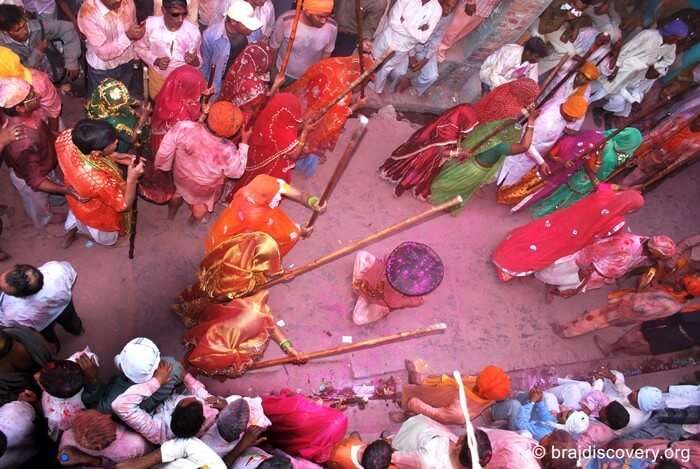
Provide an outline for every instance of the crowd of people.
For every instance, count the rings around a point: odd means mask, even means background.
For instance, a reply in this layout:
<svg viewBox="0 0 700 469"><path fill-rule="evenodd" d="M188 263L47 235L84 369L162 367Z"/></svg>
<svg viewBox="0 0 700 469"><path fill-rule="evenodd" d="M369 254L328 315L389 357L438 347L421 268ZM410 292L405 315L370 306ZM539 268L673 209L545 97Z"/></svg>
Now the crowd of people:
<svg viewBox="0 0 700 469"><path fill-rule="evenodd" d="M72 300L77 271L66 261L11 265L0 276L0 468L71 466L133 468L285 468L390 469L635 467L700 468L700 388L698 384L629 388L622 373L602 366L578 381L561 376L554 385L514 390L508 373L493 364L472 376L427 375L424 361L408 361L399 410L387 416L401 427L368 443L349 428L345 413L312 397L288 390L258 396L212 395L197 377L238 378L256 365L272 339L294 364L303 365L308 359L285 335L269 307L266 283L284 273L282 259L314 227L298 225L282 208L291 200L322 216L327 202L292 185L293 168L310 175L334 150L347 120L367 103L363 92L422 95L437 82L446 51L474 31L500 3L493 0L305 0L297 5L280 0L4 0L0 4L0 150L27 216L38 230L63 222L66 249L81 235L102 246L124 246L134 232L136 199L166 206L171 220L186 203L192 223L210 223L194 284L180 292L172 309L185 324L184 358L164 356L148 337L134 337L113 357L117 373L106 381L100 375L100 359L88 347L63 359L56 324L73 336L86 332ZM633 234L624 217L643 209L646 192L668 175L700 158L700 59L698 37L700 6L694 1L554 0L517 43L503 45L484 61L479 72L483 95L473 103L459 103L416 131L377 168L399 198L404 192L437 206L461 196L456 216L483 185L497 183L497 203L530 211L534 220L507 233L490 258L500 281L531 276L545 284L546 293L566 298L615 284L606 304L554 329L561 338L573 338L613 326L632 326L614 344L595 338L602 355L652 355L689 350L700 343L700 234L676 242L664 233ZM428 245L409 241L385 256L357 252L351 287L358 297L352 319L358 326L378 321L395 309L419 306L443 281L444 262ZM71 126L62 119L63 99L84 99L85 117ZM630 450L613 456L589 452L593 448ZM69 209L65 218L51 208L65 202ZM636 288L619 288L632 276ZM215 215L217 202L227 207Z"/></svg>

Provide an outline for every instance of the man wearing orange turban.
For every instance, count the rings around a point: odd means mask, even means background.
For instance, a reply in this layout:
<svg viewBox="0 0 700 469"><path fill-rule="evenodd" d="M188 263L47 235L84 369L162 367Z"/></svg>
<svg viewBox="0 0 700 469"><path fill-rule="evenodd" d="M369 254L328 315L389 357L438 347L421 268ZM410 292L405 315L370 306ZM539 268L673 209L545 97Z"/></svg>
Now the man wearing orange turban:
<svg viewBox="0 0 700 469"><path fill-rule="evenodd" d="M446 425L464 425L465 421L460 407L457 384L453 378L447 375L422 377L418 369L426 365L419 361L413 362L407 360L406 365L409 372L409 384L402 387L402 407L406 413L402 417L412 414L421 414ZM511 381L507 374L499 367L488 365L477 376L463 376L462 379L469 404L469 411L471 419L476 418L497 401L506 399L511 393Z"/></svg>
<svg viewBox="0 0 700 469"><path fill-rule="evenodd" d="M221 195L227 178L241 178L246 166L248 149L247 143L250 132L242 132L241 141L238 147L228 139L238 133L242 120L241 111L234 105L224 100L212 105L207 120L207 127L203 123L186 120L179 122L166 133L155 157L155 169L172 172L176 189L174 202L179 205L184 201L191 207L192 221L203 221L208 214L213 211L214 205Z"/></svg>

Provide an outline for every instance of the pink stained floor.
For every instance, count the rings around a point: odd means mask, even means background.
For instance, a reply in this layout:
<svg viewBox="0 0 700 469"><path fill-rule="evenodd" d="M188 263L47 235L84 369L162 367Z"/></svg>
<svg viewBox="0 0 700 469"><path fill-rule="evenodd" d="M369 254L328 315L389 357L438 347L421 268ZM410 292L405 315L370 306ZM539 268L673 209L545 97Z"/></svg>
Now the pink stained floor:
<svg viewBox="0 0 700 469"><path fill-rule="evenodd" d="M365 327L355 326L350 319L354 301L350 286L354 256L350 256L272 289L270 302L276 317L285 321L285 331L299 350L309 351L340 345L344 335L356 341L441 322L449 325L445 335L429 337L308 364L260 371L223 383L209 382L215 392L256 393L288 387L314 391L325 378L337 388L369 381L381 375L401 374L404 358L424 358L435 372L475 372L490 362L509 370L548 365L569 364L602 358L590 337L564 341L553 334L549 323L568 319L604 301L604 290L545 305L543 286L532 278L503 284L498 281L489 261L491 251L510 229L529 220L526 214L510 216L507 208L495 204L495 189L491 185L478 193L459 216L444 215L373 245L368 250L383 255L405 239L429 243L445 261L445 280L420 308L396 311L385 319ZM183 350L178 341L184 329L168 308L179 291L191 283L202 252L202 239L208 227L190 227L184 208L173 223L166 220L166 209L140 201L136 259L128 260L126 242L117 248L87 247L83 238L67 250L60 249L61 226L50 227L51 234L36 235L23 212L18 198L3 168L0 201L14 207L12 222L0 241L3 248L14 256L10 262L37 264L53 259L70 261L79 272L74 303L85 324L86 334L78 339L61 333L64 355L88 345L99 355L105 378L115 370L111 359L132 336L149 336L168 354L181 358ZM409 123L374 117L366 135L311 239L301 242L286 258L284 264L297 266L429 207L410 197L394 198L390 186L378 177L376 169L386 156L415 130ZM666 181L649 195L644 209L629 219L634 232L641 234L669 234L677 240L700 230L699 186L700 164ZM292 183L310 192L319 193L329 177L348 137L358 122L351 120L335 152L311 180L295 172ZM370 414L353 410L350 427L375 432L389 426L383 405ZM309 214L303 207L287 202L285 208L301 225ZM603 334L608 340L621 335L621 329L610 329ZM265 358L282 355L272 343Z"/></svg>

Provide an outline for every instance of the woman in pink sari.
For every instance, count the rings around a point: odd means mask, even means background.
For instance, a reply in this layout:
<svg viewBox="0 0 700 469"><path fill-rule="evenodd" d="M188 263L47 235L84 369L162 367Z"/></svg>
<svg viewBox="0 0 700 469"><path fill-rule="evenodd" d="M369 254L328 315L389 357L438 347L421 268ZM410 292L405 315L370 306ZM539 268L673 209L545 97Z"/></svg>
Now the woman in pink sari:
<svg viewBox="0 0 700 469"><path fill-rule="evenodd" d="M262 397L262 404L264 412L272 424L267 431L267 440L275 447L281 449L293 456L299 456L317 463L322 464L328 461L334 446L344 438L347 430L348 422L347 418L341 411L318 404L311 400L288 389L284 389L277 395L267 395Z"/></svg>
<svg viewBox="0 0 700 469"><path fill-rule="evenodd" d="M571 206L535 220L510 232L495 250L492 258L501 280L507 281L514 277L526 276L549 266L559 259L575 253L598 239L609 236L618 231L625 225L625 215L639 210L644 205L644 198L640 193L632 190L614 191L612 185L600 184L594 193Z"/></svg>
<svg viewBox="0 0 700 469"><path fill-rule="evenodd" d="M400 196L410 189L415 197L426 200L430 194L431 183L445 162L450 158L448 151L457 147L461 139L478 125L497 120L516 118L522 110L534 102L539 91L537 83L527 78L522 78L496 88L472 106L471 104L460 104L450 109L433 121L415 132L406 143L398 147L380 168L380 176L396 185L394 192L396 196Z"/></svg>
<svg viewBox="0 0 700 469"><path fill-rule="evenodd" d="M190 65L184 65L174 70L167 78L155 99L150 132L150 141L152 153L155 157L165 134L177 123L186 120L197 121L201 114L200 98L206 89L206 82L198 69ZM174 196L175 190L171 173L154 169L153 160L149 160L139 186L140 194L147 199L160 204L170 202ZM174 215L172 208L170 215Z"/></svg>

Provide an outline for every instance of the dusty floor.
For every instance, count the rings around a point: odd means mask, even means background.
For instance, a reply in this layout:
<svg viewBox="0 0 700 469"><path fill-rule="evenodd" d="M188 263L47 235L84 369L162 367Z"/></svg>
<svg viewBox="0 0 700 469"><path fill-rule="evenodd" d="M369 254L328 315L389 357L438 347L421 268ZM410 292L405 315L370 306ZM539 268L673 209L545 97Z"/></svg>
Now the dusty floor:
<svg viewBox="0 0 700 469"><path fill-rule="evenodd" d="M560 365L601 359L591 337L564 341L553 334L549 323L570 318L604 301L604 290L545 305L542 285L531 279L500 284L489 261L491 251L510 229L529 220L527 215L510 216L507 209L495 204L495 187L487 187L471 201L469 207L456 218L447 214L384 240L368 249L382 255L406 239L428 243L442 256L446 267L445 281L420 308L395 311L386 319L363 328L350 321L354 300L350 287L353 255L272 289L271 306L278 319L284 319L286 332L300 350L310 351L340 345L343 335L356 341L445 321L449 327L445 334L316 362L300 367L291 366L251 373L240 379L210 384L217 392L262 392L287 387L316 391L323 378L338 388L393 373L400 377L404 358L422 357L436 373L456 369L471 373L492 362L508 370L548 365ZM82 337L61 336L65 355L88 344L100 357L105 377L113 371L112 358L127 340L140 335L152 337L165 353L180 358L183 352L179 340L184 328L168 308L177 293L192 282L202 254L202 239L208 227L190 227L183 209L173 223L166 220L166 208L141 202L135 260L127 259L127 243L116 248L88 247L83 239L67 250L60 249L61 226L50 226L50 234L37 235L29 224L3 167L0 201L14 207L14 213L0 243L13 257L12 262L39 264L54 259L71 261L79 273L74 300L88 332ZM298 244L285 260L287 265L299 265L429 207L409 197L394 198L390 187L377 176L376 169L386 156L413 132L412 124L374 116L365 137L312 237ZM678 240L700 230L699 186L700 164L668 180L648 195L646 207L629 219L633 231L640 234L667 234ZM293 184L318 194L328 179L347 138L358 122L352 119L335 153L311 180L295 172ZM371 417L353 412L352 427L374 432L390 425L382 409ZM284 208L301 224L309 214L308 210L288 202ZM268 349L267 358L282 355L274 345ZM611 328L603 336L612 339L622 332Z"/></svg>

